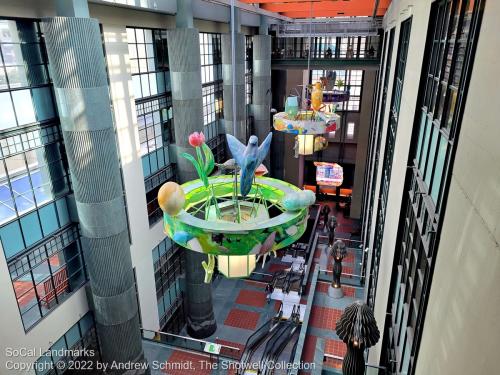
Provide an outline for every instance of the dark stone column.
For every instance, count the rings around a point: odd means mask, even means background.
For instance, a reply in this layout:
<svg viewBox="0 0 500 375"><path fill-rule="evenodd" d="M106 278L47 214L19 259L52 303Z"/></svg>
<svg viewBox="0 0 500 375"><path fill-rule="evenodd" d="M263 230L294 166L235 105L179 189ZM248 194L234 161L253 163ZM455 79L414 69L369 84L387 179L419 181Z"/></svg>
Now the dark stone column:
<svg viewBox="0 0 500 375"><path fill-rule="evenodd" d="M94 18L54 17L43 21L47 49L73 187L82 236L82 244L89 274L93 305L103 362L144 362L130 250L117 147L110 106L109 92L99 24Z"/></svg>
<svg viewBox="0 0 500 375"><path fill-rule="evenodd" d="M188 142L188 137L191 132L203 130L203 118L201 76L201 65L198 29L193 28L191 0L177 0L178 12L176 16L177 29L167 32L174 118L175 140L176 138L175 149L177 164L177 172L180 183L199 178L193 166L188 160L179 155L183 152L193 153L193 149ZM211 284L204 284L204 276L205 272L202 266L202 261L208 261L208 257L204 254L185 249L186 275L186 291L187 331L190 336L197 338L205 338L214 333L217 327L213 310Z"/></svg>

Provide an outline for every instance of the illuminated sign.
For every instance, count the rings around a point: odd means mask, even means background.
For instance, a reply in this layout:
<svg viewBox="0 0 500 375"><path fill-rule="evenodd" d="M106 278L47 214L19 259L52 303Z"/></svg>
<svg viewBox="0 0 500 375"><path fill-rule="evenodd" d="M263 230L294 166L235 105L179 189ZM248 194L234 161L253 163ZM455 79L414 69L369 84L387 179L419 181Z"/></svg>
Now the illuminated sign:
<svg viewBox="0 0 500 375"><path fill-rule="evenodd" d="M336 187L341 185L343 181L343 168L339 164L335 163L318 162L314 162L316 168L316 181L317 185L332 186Z"/></svg>

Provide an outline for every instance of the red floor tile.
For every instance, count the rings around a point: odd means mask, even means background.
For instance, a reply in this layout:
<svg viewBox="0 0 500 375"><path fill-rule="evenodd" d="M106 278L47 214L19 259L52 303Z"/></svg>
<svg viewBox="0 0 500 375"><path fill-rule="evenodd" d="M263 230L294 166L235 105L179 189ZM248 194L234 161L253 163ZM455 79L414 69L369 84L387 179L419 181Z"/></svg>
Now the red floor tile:
<svg viewBox="0 0 500 375"><path fill-rule="evenodd" d="M354 264L355 260L354 254L351 252L349 252L346 256L343 261L343 263L349 263Z"/></svg>
<svg viewBox="0 0 500 375"><path fill-rule="evenodd" d="M282 302L280 301L275 301L274 308L274 309L277 313L280 309L281 305Z"/></svg>
<svg viewBox="0 0 500 375"><path fill-rule="evenodd" d="M318 282L316 285L316 291L319 292L326 293L328 292L329 284L327 283Z"/></svg>
<svg viewBox="0 0 500 375"><path fill-rule="evenodd" d="M340 340L330 339L326 339L325 342L325 348L324 352L327 354L335 355L337 356L344 357L346 353L346 345Z"/></svg>
<svg viewBox="0 0 500 375"><path fill-rule="evenodd" d="M320 306L313 306L311 310L310 319L309 324L313 327L321 328L324 329L328 329L334 331L336 326L336 323L342 313L342 310L338 309L329 308Z"/></svg>
<svg viewBox="0 0 500 375"><path fill-rule="evenodd" d="M342 286L342 291L343 289L344 296L354 298L355 296L355 288L347 286Z"/></svg>
<svg viewBox="0 0 500 375"><path fill-rule="evenodd" d="M223 325L233 326L234 327L252 330L256 328L260 315L259 313L240 309L233 308L228 315Z"/></svg>
<svg viewBox="0 0 500 375"><path fill-rule="evenodd" d="M166 364L166 368L162 371L166 374L171 375L184 375L188 373L191 375L206 375L210 374L212 370L205 364L210 361L211 358L191 353L175 350L174 351L169 358Z"/></svg>
<svg viewBox="0 0 500 375"><path fill-rule="evenodd" d="M258 291L248 290L242 289L239 293L237 298L235 302L238 304L249 305L247 306L264 307L267 302L266 297L266 293L263 291Z"/></svg>

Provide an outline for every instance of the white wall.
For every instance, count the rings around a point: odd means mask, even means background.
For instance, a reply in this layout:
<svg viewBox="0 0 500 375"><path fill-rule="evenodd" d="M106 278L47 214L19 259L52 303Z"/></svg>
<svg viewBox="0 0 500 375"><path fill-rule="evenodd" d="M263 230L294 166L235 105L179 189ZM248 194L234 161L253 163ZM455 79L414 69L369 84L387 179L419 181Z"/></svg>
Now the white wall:
<svg viewBox="0 0 500 375"><path fill-rule="evenodd" d="M498 340L500 336L500 168L500 128L497 115L500 98L497 81L499 54L498 46L500 2L487 0L478 43L459 139L439 248L437 254L425 323L416 370L416 375L437 374L443 375L460 374L499 374L498 357Z"/></svg>
<svg viewBox="0 0 500 375"><path fill-rule="evenodd" d="M125 26L118 26L103 24L103 31L109 74L111 96L123 173L129 220L129 226L132 240L131 247L132 263L135 268L143 328L158 330L159 325L152 255L152 249L160 243L165 237L161 221L149 229L144 181L140 153L140 147L134 99L130 71L126 30Z"/></svg>
<svg viewBox="0 0 500 375"><path fill-rule="evenodd" d="M401 203L403 188L407 166L408 153L412 131L420 76L425 45L431 0L394 0L384 18L384 28L396 27L392 56L392 60L384 118L381 141L372 223L369 246L372 250L376 228L376 215L379 203L378 198L384 158L384 152L393 86L401 22L412 16L411 31L403 89L391 175L390 187L386 210L386 214L378 277L374 314L381 332L383 333L389 292ZM380 357L382 339L377 345L370 349L369 363L378 363Z"/></svg>

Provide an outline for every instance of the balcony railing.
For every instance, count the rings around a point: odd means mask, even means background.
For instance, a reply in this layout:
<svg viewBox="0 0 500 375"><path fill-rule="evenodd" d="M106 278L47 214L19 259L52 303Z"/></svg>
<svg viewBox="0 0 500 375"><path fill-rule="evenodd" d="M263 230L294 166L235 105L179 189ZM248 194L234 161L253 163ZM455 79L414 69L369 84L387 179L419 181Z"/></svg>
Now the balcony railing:
<svg viewBox="0 0 500 375"><path fill-rule="evenodd" d="M272 59L277 60L302 59L307 60L310 52L311 60L323 59L328 60L357 60L370 61L368 60L379 61L381 46L381 38L378 36L367 36L365 37L347 37L343 38L339 37L328 38L318 37L311 38L305 37L283 38L273 38Z"/></svg>

